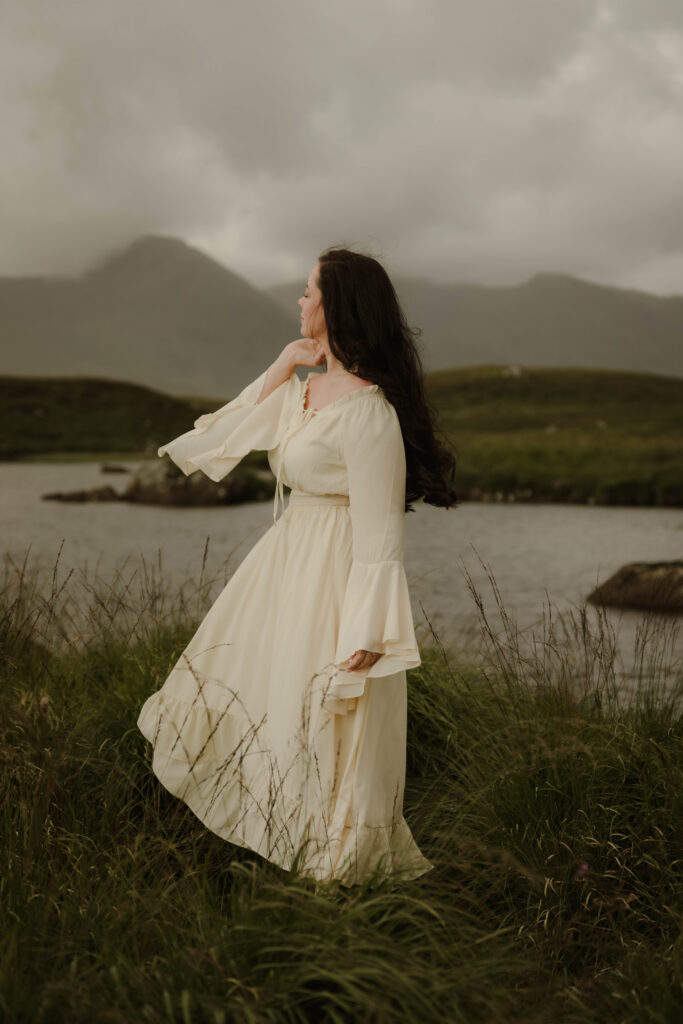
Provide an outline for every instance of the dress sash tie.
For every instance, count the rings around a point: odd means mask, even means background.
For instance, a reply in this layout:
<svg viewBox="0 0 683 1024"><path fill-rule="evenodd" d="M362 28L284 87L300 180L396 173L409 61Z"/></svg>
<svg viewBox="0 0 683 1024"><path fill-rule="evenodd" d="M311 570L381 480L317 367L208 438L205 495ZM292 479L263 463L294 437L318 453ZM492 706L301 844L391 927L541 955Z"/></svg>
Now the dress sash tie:
<svg viewBox="0 0 683 1024"><path fill-rule="evenodd" d="M293 418L291 423L282 434L279 444L279 463L276 480L273 510L273 521L277 524L278 516L278 510L284 510L284 484L282 480L285 448L287 444L303 425L310 421L315 415L317 410L304 408L307 391L307 381L305 386L302 390L297 412Z"/></svg>

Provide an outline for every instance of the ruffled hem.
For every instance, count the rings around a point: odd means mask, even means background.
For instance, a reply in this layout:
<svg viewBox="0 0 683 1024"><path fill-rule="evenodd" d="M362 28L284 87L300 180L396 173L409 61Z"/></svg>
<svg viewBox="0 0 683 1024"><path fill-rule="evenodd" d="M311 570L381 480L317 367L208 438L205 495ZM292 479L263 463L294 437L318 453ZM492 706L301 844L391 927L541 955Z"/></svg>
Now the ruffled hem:
<svg viewBox="0 0 683 1024"><path fill-rule="evenodd" d="M363 694L367 678L379 678L404 672L419 665L421 661L416 641L407 583L403 563L399 561L364 563L354 560L346 587L333 672L325 689L323 705L335 713L343 713L345 709L341 702L352 701ZM358 672L349 672L344 668L349 658L358 650L378 652L383 655L372 667Z"/></svg>
<svg viewBox="0 0 683 1024"><path fill-rule="evenodd" d="M298 770L292 777L285 767L274 762L266 747L260 726L243 717L233 695L224 690L223 708L216 707L219 687L201 687L191 702L187 700L192 685L185 683L184 699L166 696L161 690L152 694L142 707L137 725L153 746L152 770L167 790L184 801L202 823L223 839L253 851L282 868L322 882L337 880L347 886L361 883L373 875L378 881L389 875L405 881L421 876L433 866L420 852L403 817L391 824L374 825L363 821L349 823L348 809L330 801L330 795L321 791L315 770L301 778L299 771L306 760L299 751L292 763Z"/></svg>

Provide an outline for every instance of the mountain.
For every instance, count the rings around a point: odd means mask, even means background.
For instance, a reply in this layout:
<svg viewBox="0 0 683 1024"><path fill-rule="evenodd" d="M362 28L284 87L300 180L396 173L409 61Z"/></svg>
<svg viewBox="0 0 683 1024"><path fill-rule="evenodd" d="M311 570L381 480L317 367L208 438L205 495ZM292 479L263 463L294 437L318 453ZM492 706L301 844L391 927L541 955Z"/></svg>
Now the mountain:
<svg viewBox="0 0 683 1024"><path fill-rule="evenodd" d="M233 396L263 371L298 330L297 302L302 282L262 291L207 256L177 239L148 236L113 254L79 278L0 278L0 374L102 378L133 382L178 395ZM417 279L397 279L396 286L412 325L421 327L424 361L427 371L482 364L601 367L683 376L683 297L666 298L601 286L562 275L539 274L520 286L500 288L462 284L441 286Z"/></svg>
<svg viewBox="0 0 683 1024"><path fill-rule="evenodd" d="M133 382L177 394L235 394L269 365L284 344L296 336L296 304L288 317L270 297L208 257L177 239L152 236L139 239L78 279L0 278L0 373L19 375L104 377Z"/></svg>
<svg viewBox="0 0 683 1024"><path fill-rule="evenodd" d="M427 370L439 370L459 366L493 364L556 367L596 367L683 376L683 296L660 297L641 292L607 287L560 274L539 274L522 284L506 288L467 284L441 286L418 279L395 278L395 285L411 325L421 327L424 363ZM300 282L271 288L268 293L283 309L290 309L300 293Z"/></svg>

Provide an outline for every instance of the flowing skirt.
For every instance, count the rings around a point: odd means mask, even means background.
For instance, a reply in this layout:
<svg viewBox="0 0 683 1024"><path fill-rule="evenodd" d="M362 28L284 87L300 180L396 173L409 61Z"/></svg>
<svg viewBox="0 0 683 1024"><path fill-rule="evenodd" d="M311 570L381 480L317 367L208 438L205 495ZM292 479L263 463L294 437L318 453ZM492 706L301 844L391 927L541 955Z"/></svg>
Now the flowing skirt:
<svg viewBox="0 0 683 1024"><path fill-rule="evenodd" d="M433 866L421 854L403 817L406 739L406 672L365 679L361 693L345 700L330 695L341 669L334 662L346 587L352 564L352 529L347 497L292 493L287 510L251 550L218 597L161 687L144 702L137 726L153 746L152 769L165 788L184 801L207 827L228 842L247 847L281 867L323 881L337 879L348 885L389 874L405 879L418 877Z"/></svg>

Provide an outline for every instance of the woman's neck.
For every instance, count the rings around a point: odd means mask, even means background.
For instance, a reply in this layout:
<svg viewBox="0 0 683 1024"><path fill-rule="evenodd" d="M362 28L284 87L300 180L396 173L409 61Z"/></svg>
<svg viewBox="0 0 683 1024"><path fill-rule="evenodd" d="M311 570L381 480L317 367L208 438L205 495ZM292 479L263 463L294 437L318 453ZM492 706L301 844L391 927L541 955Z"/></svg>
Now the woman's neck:
<svg viewBox="0 0 683 1024"><path fill-rule="evenodd" d="M326 356L326 364L327 368L326 375L330 377L353 376L333 354L330 351Z"/></svg>

